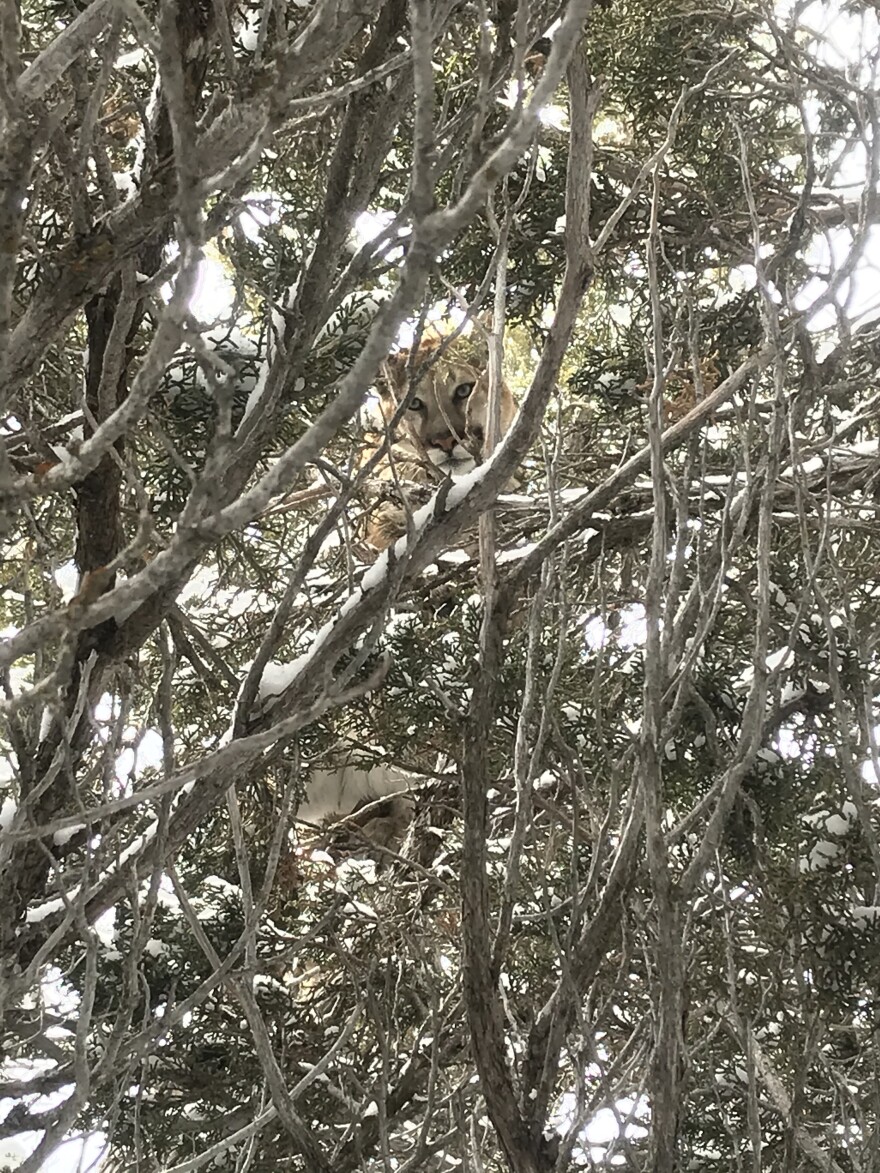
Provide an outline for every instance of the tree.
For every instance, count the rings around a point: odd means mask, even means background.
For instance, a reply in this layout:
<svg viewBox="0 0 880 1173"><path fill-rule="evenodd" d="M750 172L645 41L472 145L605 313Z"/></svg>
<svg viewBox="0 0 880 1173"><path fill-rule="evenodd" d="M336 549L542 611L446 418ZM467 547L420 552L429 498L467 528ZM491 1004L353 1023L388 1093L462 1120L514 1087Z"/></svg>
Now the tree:
<svg viewBox="0 0 880 1173"><path fill-rule="evenodd" d="M67 1136L99 1134L106 1169L479 1170L651 1169L858 1170L879 1167L876 919L879 910L876 533L878 322L869 284L878 210L877 13L871 6L568 0L562 5L373 0L305 4L2 3L0 306L3 688L0 872L3 1138L38 1134L18 1167L36 1171ZM432 488L379 484L364 459L359 414L403 330L418 341L440 314L465 345L485 348L493 398L504 366L522 407L498 449L468 477ZM311 782L342 755L362 769L414 775L404 833L384 798L315 833L295 817ZM362 517L389 495L411 512L406 535L379 556L364 547Z"/></svg>

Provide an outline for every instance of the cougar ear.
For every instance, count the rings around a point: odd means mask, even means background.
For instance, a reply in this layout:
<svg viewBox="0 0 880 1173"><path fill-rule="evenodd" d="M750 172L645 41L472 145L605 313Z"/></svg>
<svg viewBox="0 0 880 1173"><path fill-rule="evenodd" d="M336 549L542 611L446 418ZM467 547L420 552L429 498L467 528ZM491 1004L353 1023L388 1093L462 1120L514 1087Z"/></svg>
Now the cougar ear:
<svg viewBox="0 0 880 1173"><path fill-rule="evenodd" d="M407 382L406 369L409 356L409 350L402 350L388 356L383 362L380 367L377 379L377 389L382 399L398 398L405 391Z"/></svg>
<svg viewBox="0 0 880 1173"><path fill-rule="evenodd" d="M381 365L377 379L377 388L381 397L385 399L392 398L399 400L408 388L410 362L415 367L430 360L440 344L440 338L423 338L417 350L413 353L413 347L402 349L388 356Z"/></svg>
<svg viewBox="0 0 880 1173"><path fill-rule="evenodd" d="M488 365L488 349L485 337L482 330L478 328L474 328L469 332L460 336L455 343L455 349L456 357L474 367L479 371L485 370Z"/></svg>

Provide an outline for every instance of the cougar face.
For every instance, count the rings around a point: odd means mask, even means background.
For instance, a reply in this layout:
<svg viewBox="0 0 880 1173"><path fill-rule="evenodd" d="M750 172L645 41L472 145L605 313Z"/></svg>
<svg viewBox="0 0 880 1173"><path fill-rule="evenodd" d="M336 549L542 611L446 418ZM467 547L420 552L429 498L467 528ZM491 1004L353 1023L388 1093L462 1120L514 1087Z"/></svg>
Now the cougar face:
<svg viewBox="0 0 880 1173"><path fill-rule="evenodd" d="M411 351L399 351L385 360L377 386L381 414L387 426L410 391L411 375L416 379L408 405L390 446L375 472L377 478L425 485L436 484L447 474L454 479L469 473L485 456L485 438L488 408L488 377L484 370L459 357L438 353L438 343L423 342L410 363ZM383 501L370 511L363 530L367 546L382 551L407 531L407 510L393 501ZM501 406L501 436L506 432L516 413L516 403L508 386L502 381L500 386ZM369 459L373 450L364 449L363 460Z"/></svg>
<svg viewBox="0 0 880 1173"><path fill-rule="evenodd" d="M479 379L479 372L467 363L441 358L435 359L418 378L403 421L403 438L410 438L416 451L424 450L431 463L448 471L465 462L473 466L473 456L467 445L467 415L468 401ZM389 419L408 390L407 352L394 356L388 363L391 386L383 388L381 403L384 418Z"/></svg>

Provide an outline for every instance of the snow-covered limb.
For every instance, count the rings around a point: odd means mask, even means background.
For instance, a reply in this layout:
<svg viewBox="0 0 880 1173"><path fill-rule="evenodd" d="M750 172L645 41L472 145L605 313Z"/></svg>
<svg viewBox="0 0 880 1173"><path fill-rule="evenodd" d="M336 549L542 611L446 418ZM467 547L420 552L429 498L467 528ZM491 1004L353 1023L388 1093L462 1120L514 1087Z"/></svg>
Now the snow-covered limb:
<svg viewBox="0 0 880 1173"><path fill-rule="evenodd" d="M620 491L651 466L651 445L646 445L611 473L600 485L587 493L567 510L564 517L536 544L534 549L523 561L510 578L514 589L534 575L548 556L563 542L586 526L593 513L607 506ZM752 377L773 361L776 347L767 344L759 353L746 359L709 395L678 421L663 431L661 443L663 453L667 454L681 446L688 437L705 423L716 406L728 400Z"/></svg>

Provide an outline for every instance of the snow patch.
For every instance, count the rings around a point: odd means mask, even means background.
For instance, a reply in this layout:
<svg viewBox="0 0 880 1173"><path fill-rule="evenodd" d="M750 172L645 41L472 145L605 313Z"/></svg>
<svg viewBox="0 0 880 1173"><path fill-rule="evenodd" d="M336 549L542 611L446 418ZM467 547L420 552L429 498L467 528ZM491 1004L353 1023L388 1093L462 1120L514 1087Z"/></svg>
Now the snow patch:
<svg viewBox="0 0 880 1173"><path fill-rule="evenodd" d="M0 830L7 831L11 828L17 811L17 804L13 798L7 796L0 807Z"/></svg>

